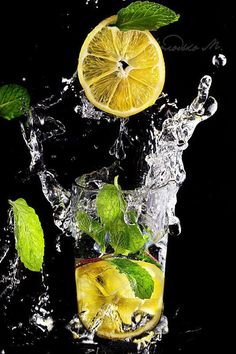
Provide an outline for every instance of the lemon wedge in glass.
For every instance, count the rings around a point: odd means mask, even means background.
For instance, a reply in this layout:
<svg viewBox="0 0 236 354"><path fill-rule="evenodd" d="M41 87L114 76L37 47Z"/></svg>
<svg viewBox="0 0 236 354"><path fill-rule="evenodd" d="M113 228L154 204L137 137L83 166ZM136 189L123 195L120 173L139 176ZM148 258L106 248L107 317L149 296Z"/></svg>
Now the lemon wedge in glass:
<svg viewBox="0 0 236 354"><path fill-rule="evenodd" d="M135 337L152 329L159 321L162 312L163 304L163 296L164 278L163 273L156 265L141 261L131 261L137 264L148 272L153 280L154 285L151 297L147 299L138 298L135 294L127 275L120 272L112 263L107 260L101 260L99 261L85 264L77 267L75 272L77 293L78 311L80 320L85 327L91 332L101 337L109 339L118 340Z"/></svg>

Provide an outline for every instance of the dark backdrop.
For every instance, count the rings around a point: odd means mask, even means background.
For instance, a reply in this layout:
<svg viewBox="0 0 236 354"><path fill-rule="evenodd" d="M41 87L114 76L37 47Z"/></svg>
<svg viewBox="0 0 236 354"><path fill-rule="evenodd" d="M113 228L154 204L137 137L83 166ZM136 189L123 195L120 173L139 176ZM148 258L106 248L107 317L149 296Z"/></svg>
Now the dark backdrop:
<svg viewBox="0 0 236 354"><path fill-rule="evenodd" d="M234 140L235 119L232 114L234 101L231 83L233 72L233 51L234 42L232 34L234 17L232 6L213 2L211 6L202 0L193 2L187 0L169 1L161 1L181 14L180 22L162 29L158 32L159 43L163 46L167 70L165 89L172 99L177 98L179 106L186 106L195 95L198 82L203 74L213 73L211 61L213 55L221 52L227 56L228 60L227 66L215 74L211 93L218 100L219 108L215 116L198 127L184 156L187 179L178 194L177 216L181 219L182 233L180 237L170 239L167 264L165 300L166 313L169 318L170 334L165 337L163 344L163 353L199 353L205 349L210 350L221 345L226 345L229 339L227 325L231 284L228 277L234 229L232 200L234 188L233 167L235 163ZM56 91L61 87L61 77L70 77L75 72L79 50L86 35L100 20L113 14L132 1L110 0L98 0L98 8L95 1L77 0L72 3L66 2L48 7L50 2L25 2L17 5L10 3L1 8L0 84L17 83L27 87L34 103ZM1 314L0 349L2 345L6 352L52 353L62 348L72 353L74 349L69 346L69 340L63 329L66 319L70 319L75 309L75 303L73 279L73 262L70 242L66 239L61 241L64 252L60 254L55 252L55 236L57 232L53 226L50 208L42 195L37 177L25 178L25 172L29 164L29 156L22 139L17 121L8 122L0 119L0 163L1 169L0 198L1 230L6 224L8 198L24 197L38 212L46 233L46 266L49 277L48 283L53 304L56 326L50 338L37 342L34 349L17 349L13 346L21 346L33 338L24 338L24 328L26 329L30 301L27 294L34 293L39 278L29 272L21 290ZM11 328L19 322L23 323L23 328L17 330L15 336ZM65 183L72 182L74 175L65 177ZM60 158L54 168L61 168Z"/></svg>

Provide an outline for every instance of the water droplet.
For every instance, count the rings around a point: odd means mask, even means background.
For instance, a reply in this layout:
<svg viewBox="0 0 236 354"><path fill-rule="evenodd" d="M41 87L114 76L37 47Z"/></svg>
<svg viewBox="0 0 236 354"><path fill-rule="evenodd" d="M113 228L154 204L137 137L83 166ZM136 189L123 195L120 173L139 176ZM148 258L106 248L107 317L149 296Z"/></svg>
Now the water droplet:
<svg viewBox="0 0 236 354"><path fill-rule="evenodd" d="M95 242L93 249L94 247L94 249L97 253L101 253L101 249L99 245L96 243Z"/></svg>
<svg viewBox="0 0 236 354"><path fill-rule="evenodd" d="M226 59L225 55L221 54L216 54L218 55L214 55L212 59L212 61L213 65L217 67L218 68L225 66L227 62L227 57Z"/></svg>
<svg viewBox="0 0 236 354"><path fill-rule="evenodd" d="M169 225L169 234L172 236L179 236L181 232L181 228L180 223L176 223L176 224Z"/></svg>
<svg viewBox="0 0 236 354"><path fill-rule="evenodd" d="M74 112L77 113L80 111L81 107L78 105L77 104L74 108Z"/></svg>
<svg viewBox="0 0 236 354"><path fill-rule="evenodd" d="M69 85L65 85L63 89L64 92L68 90L69 89Z"/></svg>

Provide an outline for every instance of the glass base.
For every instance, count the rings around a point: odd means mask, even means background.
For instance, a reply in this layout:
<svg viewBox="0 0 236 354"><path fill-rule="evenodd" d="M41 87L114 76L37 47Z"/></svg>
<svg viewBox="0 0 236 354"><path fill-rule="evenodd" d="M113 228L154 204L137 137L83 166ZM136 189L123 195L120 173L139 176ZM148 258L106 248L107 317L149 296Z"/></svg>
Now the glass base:
<svg viewBox="0 0 236 354"><path fill-rule="evenodd" d="M108 340L100 338L96 336L92 337L90 333L86 336L84 335L80 338L75 339L74 345L79 349L79 353L88 354L153 354L159 353L158 348L163 335L168 333L168 321L166 316L162 315L158 325L151 331L145 335L139 337L134 340L129 339L125 340ZM73 327L74 326L69 326L74 335L77 336ZM74 320L71 321L74 322Z"/></svg>

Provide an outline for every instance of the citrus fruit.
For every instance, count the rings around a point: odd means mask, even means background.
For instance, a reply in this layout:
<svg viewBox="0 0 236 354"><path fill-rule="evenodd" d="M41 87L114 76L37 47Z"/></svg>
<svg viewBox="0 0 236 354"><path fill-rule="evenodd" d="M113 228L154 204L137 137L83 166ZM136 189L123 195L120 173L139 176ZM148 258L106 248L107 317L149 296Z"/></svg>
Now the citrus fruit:
<svg viewBox="0 0 236 354"><path fill-rule="evenodd" d="M98 108L104 111L119 117L128 117L138 113L155 103L163 88L165 77L165 66L161 48L155 39L149 31L130 30L125 32L120 31L116 26L108 26L115 23L117 18L115 15L104 20L89 33L82 46L79 57L78 70L79 79L87 97L92 104Z"/></svg>
<svg viewBox="0 0 236 354"><path fill-rule="evenodd" d="M152 329L159 321L162 312L163 302L163 294L164 278L161 270L153 264L141 261L133 261L146 270L152 277L154 284L153 293L149 299L141 299L136 297L126 274L121 273L112 263L107 260L102 260L94 263L90 263L77 267L75 274L76 278L77 296L79 319L89 332L95 333L100 337L117 340L134 337Z"/></svg>

